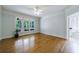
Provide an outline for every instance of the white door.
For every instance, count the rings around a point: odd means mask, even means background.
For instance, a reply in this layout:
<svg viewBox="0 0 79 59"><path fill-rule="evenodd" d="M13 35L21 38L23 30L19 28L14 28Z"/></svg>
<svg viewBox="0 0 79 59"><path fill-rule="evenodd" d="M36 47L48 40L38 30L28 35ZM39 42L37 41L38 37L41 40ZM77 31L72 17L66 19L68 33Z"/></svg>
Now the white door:
<svg viewBox="0 0 79 59"><path fill-rule="evenodd" d="M67 25L68 23L67 32L68 30L67 34L68 38L69 39L73 37L74 38L78 38L79 34L79 13L77 13L72 15L71 15L67 17L67 22L68 20Z"/></svg>

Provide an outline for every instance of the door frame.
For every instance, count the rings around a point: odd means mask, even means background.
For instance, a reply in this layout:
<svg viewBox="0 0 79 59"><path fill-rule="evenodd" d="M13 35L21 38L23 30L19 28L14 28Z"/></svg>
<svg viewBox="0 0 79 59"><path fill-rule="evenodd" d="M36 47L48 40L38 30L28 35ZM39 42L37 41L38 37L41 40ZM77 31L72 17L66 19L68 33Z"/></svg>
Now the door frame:
<svg viewBox="0 0 79 59"><path fill-rule="evenodd" d="M66 22L67 26L67 38L69 41L69 22L70 24L69 19L70 21L69 17L72 16L76 15L78 13L79 13L79 12L75 12L76 13L71 14L66 17L67 19L67 24Z"/></svg>
<svg viewBox="0 0 79 59"><path fill-rule="evenodd" d="M69 16L65 17L67 18L67 25L66 24L67 28L66 26L67 33L66 37L67 35L67 40L69 40L69 27L68 29L69 25L69 21L68 20L69 20Z"/></svg>

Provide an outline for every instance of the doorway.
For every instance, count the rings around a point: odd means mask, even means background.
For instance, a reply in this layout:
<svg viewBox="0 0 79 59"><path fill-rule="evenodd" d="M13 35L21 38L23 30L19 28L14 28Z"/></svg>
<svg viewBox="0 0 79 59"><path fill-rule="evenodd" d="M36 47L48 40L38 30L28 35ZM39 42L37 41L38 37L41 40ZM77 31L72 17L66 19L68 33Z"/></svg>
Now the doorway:
<svg viewBox="0 0 79 59"><path fill-rule="evenodd" d="M66 43L64 50L64 52L72 53L76 53L77 52L78 54L79 50L79 12L78 12L76 13L75 13L71 15L67 16L67 37L68 41Z"/></svg>
<svg viewBox="0 0 79 59"><path fill-rule="evenodd" d="M67 38L70 39L72 38L79 39L79 12L76 13L71 15L70 14L67 18Z"/></svg>

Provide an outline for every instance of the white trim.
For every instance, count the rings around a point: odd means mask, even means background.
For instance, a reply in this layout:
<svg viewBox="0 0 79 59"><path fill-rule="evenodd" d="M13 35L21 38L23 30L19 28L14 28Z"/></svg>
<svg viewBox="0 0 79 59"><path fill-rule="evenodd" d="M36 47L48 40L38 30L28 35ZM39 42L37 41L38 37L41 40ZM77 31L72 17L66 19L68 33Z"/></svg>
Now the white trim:
<svg viewBox="0 0 79 59"><path fill-rule="evenodd" d="M67 20L69 20L69 16L66 17L67 21L67 30L66 28L67 32L67 36L66 34L67 38L68 41L69 37L68 33L69 33L68 29L69 25L69 21Z"/></svg>
<svg viewBox="0 0 79 59"><path fill-rule="evenodd" d="M18 35L21 36L31 34L40 33L38 32L34 32L32 33L28 33L24 34L23 32L23 34L21 33ZM1 38L0 41L2 39L11 38L14 36L7 36L9 35L6 36Z"/></svg>
<svg viewBox="0 0 79 59"><path fill-rule="evenodd" d="M68 39L66 37L55 35L48 34L46 33L41 33L44 34L57 37L65 39Z"/></svg>
<svg viewBox="0 0 79 59"><path fill-rule="evenodd" d="M6 36L4 37L0 38L3 39L14 37L12 36Z"/></svg>

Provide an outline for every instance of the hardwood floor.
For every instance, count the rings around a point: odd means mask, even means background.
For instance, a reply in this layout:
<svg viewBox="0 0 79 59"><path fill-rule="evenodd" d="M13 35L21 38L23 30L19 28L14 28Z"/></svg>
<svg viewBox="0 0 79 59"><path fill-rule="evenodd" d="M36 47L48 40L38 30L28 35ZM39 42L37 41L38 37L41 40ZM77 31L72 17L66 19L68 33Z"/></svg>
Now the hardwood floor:
<svg viewBox="0 0 79 59"><path fill-rule="evenodd" d="M66 53L79 53L79 38L71 37L70 36L69 40L67 40L64 46L63 52Z"/></svg>
<svg viewBox="0 0 79 59"><path fill-rule="evenodd" d="M13 38L9 39L4 39L0 41L0 52L3 53L16 53L14 52L19 53L27 53L25 52L32 53L30 52L37 53L61 53L63 49L64 45L66 41L65 39L59 38L56 37L43 34L34 34L30 35L24 36L18 38L18 39Z"/></svg>

